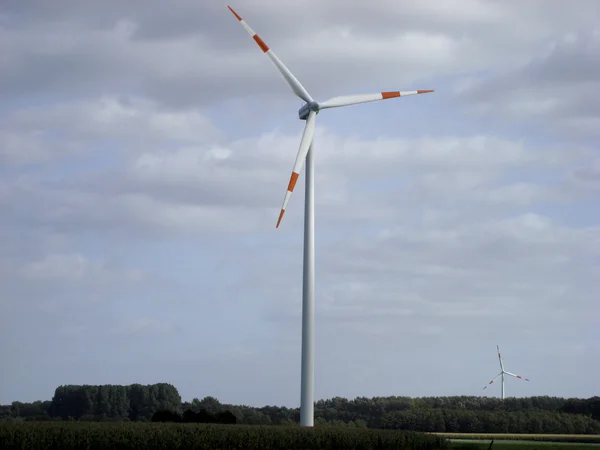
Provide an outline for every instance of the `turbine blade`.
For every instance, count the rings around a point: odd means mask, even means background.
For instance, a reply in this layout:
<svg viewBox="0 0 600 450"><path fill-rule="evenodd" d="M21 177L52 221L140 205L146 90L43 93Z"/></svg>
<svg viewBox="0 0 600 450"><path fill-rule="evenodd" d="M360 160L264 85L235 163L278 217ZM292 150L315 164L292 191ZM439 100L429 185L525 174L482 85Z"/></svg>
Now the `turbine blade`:
<svg viewBox="0 0 600 450"><path fill-rule="evenodd" d="M500 373L493 378L483 389L484 390L495 381L498 377L502 375L502 372Z"/></svg>
<svg viewBox="0 0 600 450"><path fill-rule="evenodd" d="M278 228L283 217L285 209L293 191L299 176L299 174L303 167L306 157L314 138L316 113L315 111L311 111L308 116L298 152L285 196L277 223L276 228Z"/></svg>
<svg viewBox="0 0 600 450"><path fill-rule="evenodd" d="M338 107L351 105L399 97L434 92L434 90L416 90L414 91L401 91L383 92L371 94L367 94L343 96L334 97L322 102L318 103L320 109Z"/></svg>
<svg viewBox="0 0 600 450"><path fill-rule="evenodd" d="M498 344L497 346L497 351L500 364L502 372L503 371L504 371L503 363L502 360Z"/></svg>
<svg viewBox="0 0 600 450"><path fill-rule="evenodd" d="M267 54L283 78L295 94L309 104L313 99L302 85L285 65L265 43L248 25L228 4L229 9L252 37L263 52Z"/></svg>
<svg viewBox="0 0 600 450"><path fill-rule="evenodd" d="M529 379L521 377L521 376L508 372L505 371L504 373L506 373L508 375L512 376L516 378L521 379L525 381L530 381Z"/></svg>

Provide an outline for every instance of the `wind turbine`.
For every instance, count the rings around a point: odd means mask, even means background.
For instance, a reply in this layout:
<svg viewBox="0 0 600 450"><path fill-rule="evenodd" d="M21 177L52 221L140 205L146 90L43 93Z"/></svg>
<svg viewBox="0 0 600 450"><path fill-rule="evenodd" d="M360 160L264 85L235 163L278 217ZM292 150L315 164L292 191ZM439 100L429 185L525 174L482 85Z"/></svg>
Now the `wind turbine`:
<svg viewBox="0 0 600 450"><path fill-rule="evenodd" d="M266 44L228 4L229 9L254 40L259 47L269 58L295 95L305 102L298 112L299 119L306 122L298 151L276 226L278 229L284 214L285 210L305 162L306 166L304 229L303 274L302 329L301 386L300 426L312 427L314 422L314 261L314 162L313 158L316 115L323 109L339 107L417 94L434 92L430 90L396 91L334 97L322 102L316 102L292 73Z"/></svg>
<svg viewBox="0 0 600 450"><path fill-rule="evenodd" d="M483 388L484 390L496 380L500 375L502 384L501 387L501 397L503 401L505 397L504 378L504 374L526 381L531 381L528 379L520 376L507 371L505 371L498 344L497 349L499 361L501 369L501 372L493 379Z"/></svg>

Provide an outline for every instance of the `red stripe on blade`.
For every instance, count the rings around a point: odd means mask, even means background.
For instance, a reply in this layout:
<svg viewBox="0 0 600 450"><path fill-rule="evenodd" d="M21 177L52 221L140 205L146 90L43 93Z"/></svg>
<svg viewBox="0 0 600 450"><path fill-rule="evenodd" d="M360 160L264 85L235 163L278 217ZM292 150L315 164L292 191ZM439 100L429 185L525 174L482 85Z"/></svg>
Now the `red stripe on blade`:
<svg viewBox="0 0 600 450"><path fill-rule="evenodd" d="M294 172L292 172L292 173L287 190L291 192L293 192L294 189L299 176L299 174Z"/></svg>
<svg viewBox="0 0 600 450"><path fill-rule="evenodd" d="M286 210L282 209L279 216L276 227L277 229L279 226L281 221L285 211Z"/></svg>
<svg viewBox="0 0 600 450"><path fill-rule="evenodd" d="M256 34L253 37L253 38L262 50L266 53L269 49L269 48L260 37Z"/></svg>
<svg viewBox="0 0 600 450"><path fill-rule="evenodd" d="M242 19L229 5L227 6L229 9L239 21L242 21Z"/></svg>

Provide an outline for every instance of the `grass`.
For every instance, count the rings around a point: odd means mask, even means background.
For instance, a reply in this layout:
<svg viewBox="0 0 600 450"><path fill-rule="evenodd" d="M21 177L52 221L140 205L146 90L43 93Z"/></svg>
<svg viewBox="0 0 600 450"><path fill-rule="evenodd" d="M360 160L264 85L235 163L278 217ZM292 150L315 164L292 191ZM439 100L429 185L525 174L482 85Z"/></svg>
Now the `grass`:
<svg viewBox="0 0 600 450"><path fill-rule="evenodd" d="M471 440L476 439L498 440L535 441L560 442L585 443L596 443L600 444L600 435L578 434L530 434L492 433L452 433L432 432L431 434L444 437L452 440L463 439Z"/></svg>
<svg viewBox="0 0 600 450"><path fill-rule="evenodd" d="M598 441L600 444L600 435L580 434L521 434L499 433L458 433L436 432L429 433L434 434L452 439L456 438L471 439L500 439L523 440L562 440L588 440L592 442Z"/></svg>
<svg viewBox="0 0 600 450"><path fill-rule="evenodd" d="M492 450L557 450L561 449L570 450L583 450L600 449L600 435L538 434L509 434L487 433L430 433L447 438L451 441L451 449L458 450L487 450L493 439Z"/></svg>
<svg viewBox="0 0 600 450"><path fill-rule="evenodd" d="M562 449L567 450L588 450L600 448L600 444L560 442L547 442L520 440L494 440L491 450L558 450ZM450 448L453 450L487 450L492 440L467 440L456 441L452 440Z"/></svg>

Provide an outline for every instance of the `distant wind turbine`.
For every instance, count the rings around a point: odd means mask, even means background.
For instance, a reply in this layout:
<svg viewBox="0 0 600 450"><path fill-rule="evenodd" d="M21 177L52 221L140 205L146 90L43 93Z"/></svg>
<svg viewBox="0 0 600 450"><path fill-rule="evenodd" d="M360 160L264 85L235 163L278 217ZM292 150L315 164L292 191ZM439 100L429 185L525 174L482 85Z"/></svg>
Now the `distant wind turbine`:
<svg viewBox="0 0 600 450"><path fill-rule="evenodd" d="M493 379L483 388L484 390L490 385L499 377L501 377L501 397L503 401L505 397L504 374L526 381L531 381L528 379L504 370L503 362L501 356L498 344L497 349L499 361L501 369L501 372Z"/></svg>

